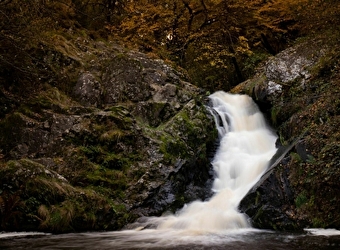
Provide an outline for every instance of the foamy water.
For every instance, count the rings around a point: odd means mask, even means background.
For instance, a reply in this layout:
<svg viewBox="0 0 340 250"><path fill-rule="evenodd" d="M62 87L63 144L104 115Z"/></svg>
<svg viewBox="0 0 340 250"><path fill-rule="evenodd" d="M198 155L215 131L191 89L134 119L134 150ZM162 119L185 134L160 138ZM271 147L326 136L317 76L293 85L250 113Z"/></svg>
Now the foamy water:
<svg viewBox="0 0 340 250"><path fill-rule="evenodd" d="M233 95L221 91L210 95L212 115L214 115L220 139L220 145L212 163L216 176L213 185L214 196L208 201L195 201L186 205L179 211L175 214L159 217L153 217L144 219L144 225L154 225L156 229L152 234L162 234L164 231L167 234L178 234L181 236L191 236L195 235L235 233L237 230L251 228L246 216L238 211L238 206L242 199L265 171L269 161L276 151L275 143L277 138L266 125L265 120L258 108L249 96L243 95ZM143 229L143 223L139 223L138 231Z"/></svg>
<svg viewBox="0 0 340 250"><path fill-rule="evenodd" d="M331 229L315 228L312 228L308 229L303 229L311 235L320 236L340 236L340 230L335 229Z"/></svg>
<svg viewBox="0 0 340 250"><path fill-rule="evenodd" d="M9 238L22 237L31 236L35 236L50 235L49 233L35 232L10 232L8 233L4 232L0 232L0 239L3 238Z"/></svg>

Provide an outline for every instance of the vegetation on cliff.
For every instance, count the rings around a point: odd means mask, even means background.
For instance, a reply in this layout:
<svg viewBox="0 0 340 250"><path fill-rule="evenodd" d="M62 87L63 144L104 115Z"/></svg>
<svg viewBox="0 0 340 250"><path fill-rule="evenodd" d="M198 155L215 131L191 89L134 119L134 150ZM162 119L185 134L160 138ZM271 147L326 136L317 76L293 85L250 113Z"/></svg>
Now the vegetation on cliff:
<svg viewBox="0 0 340 250"><path fill-rule="evenodd" d="M23 90L17 87L33 83L21 82L11 88L1 87L6 96L5 105L10 105L10 111L5 106L0 123L1 172L0 187L0 217L2 230L39 230L57 232L88 230L119 229L139 216L158 215L167 210L174 209L193 199L204 199L208 193L205 186L211 176L209 172L209 152L213 145L216 137L213 122L204 106L204 100L199 94L201 90L186 81L186 75L170 67L161 60L151 58L144 54L127 49L115 43L74 39L62 40L63 47L56 47L54 52L44 54L42 60L52 65L71 60L75 64L61 64L58 72L65 77L65 82L47 83L39 83L35 89L28 88L26 93L19 95ZM58 60L54 62L56 53Z"/></svg>
<svg viewBox="0 0 340 250"><path fill-rule="evenodd" d="M339 22L339 7L337 1L312 1L308 0L290 1L277 0L268 2L257 0L253 1L235 0L230 1L214 0L172 0L152 1L100 0L80 1L76 0L26 1L11 0L1 1L2 17L0 21L1 66L2 74L13 83L26 83L25 89L35 81L34 90L40 82L47 82L57 85L66 80L62 72L78 61L78 55L73 49L74 45L68 39L78 37L82 40L100 39L106 41L119 40L126 45L157 56L165 60L170 60L188 71L194 83L211 91L222 88L227 89L249 77L257 64L269 56L278 53L297 37L334 28ZM69 54L70 58L66 61L61 61L60 53ZM48 61L41 61L46 53L51 55ZM84 44L78 49L86 51L88 44Z"/></svg>
<svg viewBox="0 0 340 250"><path fill-rule="evenodd" d="M281 208L280 212L291 214L290 219L301 222L300 226L329 227L340 227L338 186L339 168L339 46L340 3L336 0L291 0L255 1L191 0L134 1L122 0L40 0L34 1L0 0L0 230L41 230L57 232L94 229L117 229L141 215L159 214L168 209L176 209L189 200L206 197L210 178L209 159L216 133L204 107L204 95L217 89L229 90L241 82L233 91L250 93L259 104L277 130L283 145L306 132L302 141L278 169L277 176L287 172L292 191L291 209ZM305 68L298 72L299 77L286 81L280 80L275 72L269 76L259 70L265 61L273 64L272 56L291 46L306 59ZM281 92L269 97L261 84L270 81L281 84ZM271 228L285 229L271 221ZM244 82L256 72L255 79Z"/></svg>

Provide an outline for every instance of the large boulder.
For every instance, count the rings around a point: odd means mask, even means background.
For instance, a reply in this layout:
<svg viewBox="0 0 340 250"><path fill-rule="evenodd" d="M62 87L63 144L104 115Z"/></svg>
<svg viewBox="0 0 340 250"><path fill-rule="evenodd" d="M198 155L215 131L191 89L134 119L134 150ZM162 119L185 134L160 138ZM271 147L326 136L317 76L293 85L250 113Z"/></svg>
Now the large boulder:
<svg viewBox="0 0 340 250"><path fill-rule="evenodd" d="M270 57L257 71L254 77L251 78L235 87L231 92L238 93L245 93L253 97L260 107L262 111L269 112L273 105L273 103L277 101L285 90L288 89L298 82L301 89L305 89L312 75L313 67L318 64L327 53L327 48L320 48L324 41L316 40L311 40L311 41L299 43L294 46L290 47L274 56Z"/></svg>
<svg viewBox="0 0 340 250"><path fill-rule="evenodd" d="M144 54L127 50L115 44L104 45L93 41L93 48L87 43L87 53L77 50L79 65L72 73L79 72L79 76L71 92L65 93L58 88L47 86L30 98L21 102L15 110L0 120L0 146L1 150L0 185L0 207L11 199L17 201L13 211L0 210L0 230L40 230L58 232L77 230L110 229L120 228L140 216L159 215L168 210L174 211L193 199L206 199L209 194L211 178L210 159L217 135L212 118L205 107L205 102L200 89L189 83L185 74L174 69L161 60L151 58ZM45 195L35 195L40 192Z"/></svg>

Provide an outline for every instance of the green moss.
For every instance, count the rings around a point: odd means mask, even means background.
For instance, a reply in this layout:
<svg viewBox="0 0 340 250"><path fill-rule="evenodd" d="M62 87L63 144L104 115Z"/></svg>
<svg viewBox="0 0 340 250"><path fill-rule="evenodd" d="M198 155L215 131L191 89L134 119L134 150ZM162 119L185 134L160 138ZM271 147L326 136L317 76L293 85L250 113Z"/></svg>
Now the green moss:
<svg viewBox="0 0 340 250"><path fill-rule="evenodd" d="M4 185L0 187L1 192L0 201L4 195L11 193L16 193L12 209L14 209L16 203L19 210L14 210L18 216L20 211L20 218L16 217L17 222L28 216L27 223L40 224L40 229L45 231L60 232L68 232L76 230L85 230L94 229L99 226L104 227L104 225L98 225L98 218L107 214L113 214L113 208L114 202L107 197L118 195L116 197L124 198L122 192L126 187L126 180L125 176L121 171L102 169L98 165L88 180L94 182L99 181L98 186L93 186L88 189L75 188L68 183L52 177L54 175L42 165L33 161L27 159L23 159L18 161L10 161L0 169L3 183L12 183L4 179L7 177L14 181L12 185ZM115 186L120 193L116 192L114 188ZM114 225L106 225L105 227L111 227ZM104 186L101 190L97 187ZM102 197L101 193L105 194Z"/></svg>
<svg viewBox="0 0 340 250"><path fill-rule="evenodd" d="M303 192L299 194L295 200L295 206L298 208L302 207L304 205L308 202L308 198L306 196L305 192Z"/></svg>
<svg viewBox="0 0 340 250"><path fill-rule="evenodd" d="M25 159L15 160L11 160L6 163L5 164L3 168L0 168L0 173L2 173L4 177L5 176L7 175L11 176L15 178L30 178L43 177L43 178L47 177L47 173L44 166L34 161L27 159L23 158Z"/></svg>
<svg viewBox="0 0 340 250"><path fill-rule="evenodd" d="M103 152L102 148L98 145L92 145L85 147L86 146L81 146L79 147L80 151L84 153L89 160L93 162L97 162L99 157L103 154Z"/></svg>
<svg viewBox="0 0 340 250"><path fill-rule="evenodd" d="M313 66L310 70L311 74L314 76L322 77L331 75L333 70L336 66L338 62L340 59L340 57L337 50L335 48L332 50L328 50L326 54L321 57L317 64L313 65Z"/></svg>
<svg viewBox="0 0 340 250"><path fill-rule="evenodd" d="M178 158L183 158L187 156L188 154L188 149L185 143L180 139L176 139L169 136L163 136L161 137L162 143L160 147L160 150L164 155L165 160L170 162L174 162Z"/></svg>
<svg viewBox="0 0 340 250"><path fill-rule="evenodd" d="M120 129L112 129L108 131L106 131L100 135L100 138L99 138L101 142L106 143L118 142L124 138L127 133L124 131Z"/></svg>
<svg viewBox="0 0 340 250"><path fill-rule="evenodd" d="M279 105L272 107L271 110L271 120L274 126L276 126L278 123L278 116L281 110L281 106L277 106Z"/></svg>
<svg viewBox="0 0 340 250"><path fill-rule="evenodd" d="M125 188L126 184L126 178L125 174L121 171L115 170L111 170L103 168L99 168L92 173L89 173L87 176L89 181L95 184L107 187L118 188Z"/></svg>
<svg viewBox="0 0 340 250"><path fill-rule="evenodd" d="M264 53L261 51L256 52L256 51L253 53L248 57L246 59L243 65L243 69L246 73L247 75L251 75L259 64L260 63L262 62L270 56L270 54L266 53Z"/></svg>
<svg viewBox="0 0 340 250"><path fill-rule="evenodd" d="M295 153L296 152L291 152L290 155L295 162L301 163L302 161L302 160L299 154Z"/></svg>
<svg viewBox="0 0 340 250"><path fill-rule="evenodd" d="M73 101L61 91L56 88L49 86L45 86L45 90L41 91L36 95L30 98L27 102L23 104L19 107L18 111L27 116L35 119L42 120L44 119L42 110L46 110L50 109L58 113L68 113L70 108L74 105Z"/></svg>
<svg viewBox="0 0 340 250"><path fill-rule="evenodd" d="M49 219L47 223L47 227L51 229L52 231L57 232L68 232L73 230L71 224L75 212L73 203L68 202L61 205L52 207L51 211L50 212Z"/></svg>
<svg viewBox="0 0 340 250"><path fill-rule="evenodd" d="M315 217L313 218L312 219L312 226L315 228L324 228L326 227L326 223L325 223L324 219L318 218L319 217Z"/></svg>
<svg viewBox="0 0 340 250"><path fill-rule="evenodd" d="M122 156L123 155L118 155L114 153L107 153L103 159L102 166L109 169L122 170L127 170L130 165L130 159Z"/></svg>
<svg viewBox="0 0 340 250"><path fill-rule="evenodd" d="M112 228L113 225L109 225L110 221L102 221L102 216L108 215L111 216L117 213L126 213L125 207L117 209L112 200L106 198L94 192L92 188L90 187L86 189L76 189L73 195L68 196L65 200L57 204L51 205L40 205L37 211L37 217L40 218L40 228L46 231L59 232L65 232L103 228Z"/></svg>
<svg viewBox="0 0 340 250"><path fill-rule="evenodd" d="M55 232L62 233L74 231L79 228L78 221L81 220L83 228L94 228L97 219L95 213L95 209L91 208L92 202L85 204L81 201L74 199L72 200L68 199L58 205L49 206L41 205L38 210L38 216L41 220L40 224L40 228L50 231Z"/></svg>
<svg viewBox="0 0 340 250"><path fill-rule="evenodd" d="M263 208L262 207L258 209L257 212L254 217L253 220L258 222L259 224L263 223L261 222L261 218L263 214Z"/></svg>
<svg viewBox="0 0 340 250"><path fill-rule="evenodd" d="M258 205L261 197L261 195L259 191L256 192L255 205Z"/></svg>

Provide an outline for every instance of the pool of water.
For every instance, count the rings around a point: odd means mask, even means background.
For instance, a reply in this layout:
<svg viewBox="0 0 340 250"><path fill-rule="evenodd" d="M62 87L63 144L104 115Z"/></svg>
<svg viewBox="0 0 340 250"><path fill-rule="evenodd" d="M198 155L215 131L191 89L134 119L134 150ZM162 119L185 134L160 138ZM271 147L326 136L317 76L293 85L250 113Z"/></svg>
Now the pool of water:
<svg viewBox="0 0 340 250"><path fill-rule="evenodd" d="M309 250L318 249L340 249L340 236L339 231L331 230L311 230L300 233L287 233L257 230L252 229L240 230L233 232L203 235L195 234L195 232L183 234L179 231L162 231L149 229L151 230L133 231L97 232L81 233L59 234L21 233L0 233L0 250L10 249L13 250L23 249L58 250L62 249L75 250L79 250L134 249L186 249L190 250L199 249L231 249L235 250L242 249L264 250L269 249L280 249L284 250L295 249Z"/></svg>

